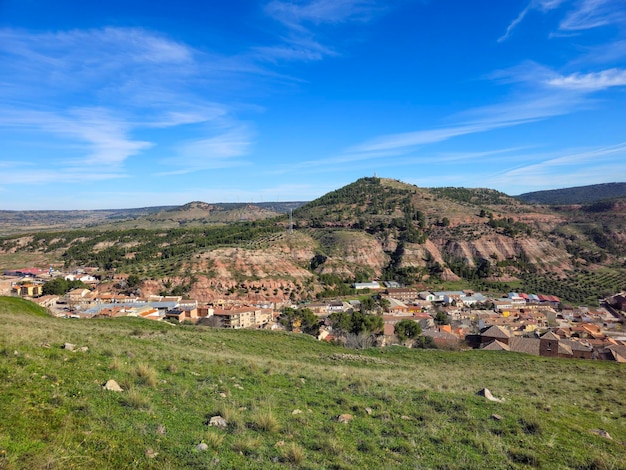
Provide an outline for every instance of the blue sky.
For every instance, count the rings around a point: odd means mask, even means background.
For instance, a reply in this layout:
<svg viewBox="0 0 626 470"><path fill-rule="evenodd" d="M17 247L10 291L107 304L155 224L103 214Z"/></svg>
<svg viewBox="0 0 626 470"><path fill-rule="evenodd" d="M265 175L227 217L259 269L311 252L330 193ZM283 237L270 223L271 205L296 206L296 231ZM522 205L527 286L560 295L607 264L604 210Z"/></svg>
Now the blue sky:
<svg viewBox="0 0 626 470"><path fill-rule="evenodd" d="M0 0L0 209L98 209L182 204L196 199L208 202L246 202L310 200L364 176L380 175L423 186L490 187L513 195L530 191L626 180L626 0L418 0L313 0L149 1Z"/></svg>

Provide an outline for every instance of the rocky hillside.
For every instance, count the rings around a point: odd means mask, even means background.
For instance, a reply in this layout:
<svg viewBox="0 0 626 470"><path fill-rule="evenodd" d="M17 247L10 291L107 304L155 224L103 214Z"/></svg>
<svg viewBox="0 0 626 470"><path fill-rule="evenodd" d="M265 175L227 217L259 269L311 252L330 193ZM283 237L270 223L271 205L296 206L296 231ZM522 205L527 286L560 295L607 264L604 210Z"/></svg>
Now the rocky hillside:
<svg viewBox="0 0 626 470"><path fill-rule="evenodd" d="M222 298L272 299L308 299L316 296L345 293L349 283L370 279L395 280L405 284L421 283L427 285L462 279L477 288L507 289L506 283L524 282L536 288L549 279L559 285L576 282L584 271L607 270L610 280L626 279L623 263L626 252L626 200L598 202L588 205L550 207L528 204L494 190L457 188L420 188L390 179L364 178L293 210L294 231L290 234L286 215L267 218L272 214L266 209L241 205L228 209L199 202L148 216L160 221L177 221L178 228L122 229L38 233L31 236L0 239L0 252L11 262L54 258L67 266L99 266L106 272L126 272L143 278L142 292L175 292L193 295L202 300ZM619 286L611 284L591 288L581 279L579 289L570 299L585 298L597 299L603 289L609 291ZM206 214L224 216L220 224L199 223ZM195 221L199 224L182 227L181 221Z"/></svg>

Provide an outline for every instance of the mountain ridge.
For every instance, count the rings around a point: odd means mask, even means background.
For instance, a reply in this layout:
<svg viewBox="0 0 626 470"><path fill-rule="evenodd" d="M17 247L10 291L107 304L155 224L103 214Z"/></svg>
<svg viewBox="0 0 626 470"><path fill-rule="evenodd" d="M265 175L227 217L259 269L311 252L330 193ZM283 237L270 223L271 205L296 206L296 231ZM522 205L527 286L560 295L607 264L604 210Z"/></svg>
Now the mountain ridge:
<svg viewBox="0 0 626 470"><path fill-rule="evenodd" d="M521 194L515 197L529 203L557 205L558 204L586 204L608 199L626 197L626 182L614 182L612 183L607 183L566 188L531 192Z"/></svg>

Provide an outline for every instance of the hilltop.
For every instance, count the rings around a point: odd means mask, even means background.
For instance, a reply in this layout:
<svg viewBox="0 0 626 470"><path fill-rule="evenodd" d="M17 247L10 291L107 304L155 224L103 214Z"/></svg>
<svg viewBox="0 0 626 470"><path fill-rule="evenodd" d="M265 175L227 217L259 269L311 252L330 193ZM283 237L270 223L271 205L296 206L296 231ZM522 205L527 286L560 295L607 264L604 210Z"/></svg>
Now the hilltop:
<svg viewBox="0 0 626 470"><path fill-rule="evenodd" d="M133 274L142 278L142 294L165 292L172 288L203 301L243 298L252 301L275 299L305 300L345 292L353 282L371 279L392 280L431 289L451 285L502 292L518 289L555 294L568 302L596 304L599 297L624 289L626 246L626 206L622 200L602 201L586 205L553 207L529 204L495 190L459 188L421 188L392 179L363 178L308 203L285 205L281 209L293 209L294 232L290 234L288 217L269 208L251 209L249 205L223 207L199 202L158 212L135 220L80 230L41 232L0 239L1 269L32 265L98 266L102 271Z"/></svg>
<svg viewBox="0 0 626 470"><path fill-rule="evenodd" d="M0 467L7 469L30 468L123 468L131 464L139 468L415 468L416 463L425 468L620 468L626 456L626 434L621 422L626 410L622 384L626 378L624 366L607 362L550 359L513 353L474 351L460 353L392 348L356 351L315 341L305 335L178 326L128 318L82 322L29 314L24 302L0 297L0 355L0 395ZM497 404L475 394L485 386L505 401ZM225 429L207 426L211 417L220 415L229 421ZM107 380L115 379L125 391L116 393L102 389ZM352 416L346 425L337 420L342 413ZM75 351L61 348L66 342L75 345ZM600 430L608 433L612 440L596 435ZM206 451L195 449L204 442Z"/></svg>

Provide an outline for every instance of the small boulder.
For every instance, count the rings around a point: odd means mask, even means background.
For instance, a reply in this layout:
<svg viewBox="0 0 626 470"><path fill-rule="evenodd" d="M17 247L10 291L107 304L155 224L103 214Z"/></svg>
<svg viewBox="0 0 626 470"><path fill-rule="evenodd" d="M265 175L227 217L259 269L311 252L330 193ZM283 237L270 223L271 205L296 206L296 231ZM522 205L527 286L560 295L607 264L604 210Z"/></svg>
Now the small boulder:
<svg viewBox="0 0 626 470"><path fill-rule="evenodd" d="M196 450L202 452L208 450L208 445L205 443L201 443L196 446Z"/></svg>
<svg viewBox="0 0 626 470"><path fill-rule="evenodd" d="M292 412L292 415L295 415L303 413L302 410L298 409L294 409Z"/></svg>
<svg viewBox="0 0 626 470"><path fill-rule="evenodd" d="M500 421L504 418L500 415L496 414L492 414L491 416L491 420L492 419L496 421Z"/></svg>
<svg viewBox="0 0 626 470"><path fill-rule="evenodd" d="M600 429L592 429L590 432L606 439L613 440L613 439L607 431Z"/></svg>
<svg viewBox="0 0 626 470"><path fill-rule="evenodd" d="M497 398L493 396L489 389L485 388L484 388L477 392L477 396L482 396L486 398L487 400L495 402L502 402L505 400L503 399Z"/></svg>
<svg viewBox="0 0 626 470"><path fill-rule="evenodd" d="M210 426L221 428L226 428L228 424L227 422L223 417L219 416L214 416L210 418L209 425Z"/></svg>
<svg viewBox="0 0 626 470"><path fill-rule="evenodd" d="M372 408L368 407L366 407L365 410L368 415L371 415L373 411Z"/></svg>
<svg viewBox="0 0 626 470"><path fill-rule="evenodd" d="M123 392L123 390L119 384L115 381L115 380L111 379L106 382L106 383L103 388L106 390L118 392Z"/></svg>
<svg viewBox="0 0 626 470"><path fill-rule="evenodd" d="M65 344L61 347L64 349L66 349L70 351L74 351L76 345L71 343L63 343Z"/></svg>
<svg viewBox="0 0 626 470"><path fill-rule="evenodd" d="M353 416L350 414L340 414L337 419L339 423L348 424L353 418Z"/></svg>

